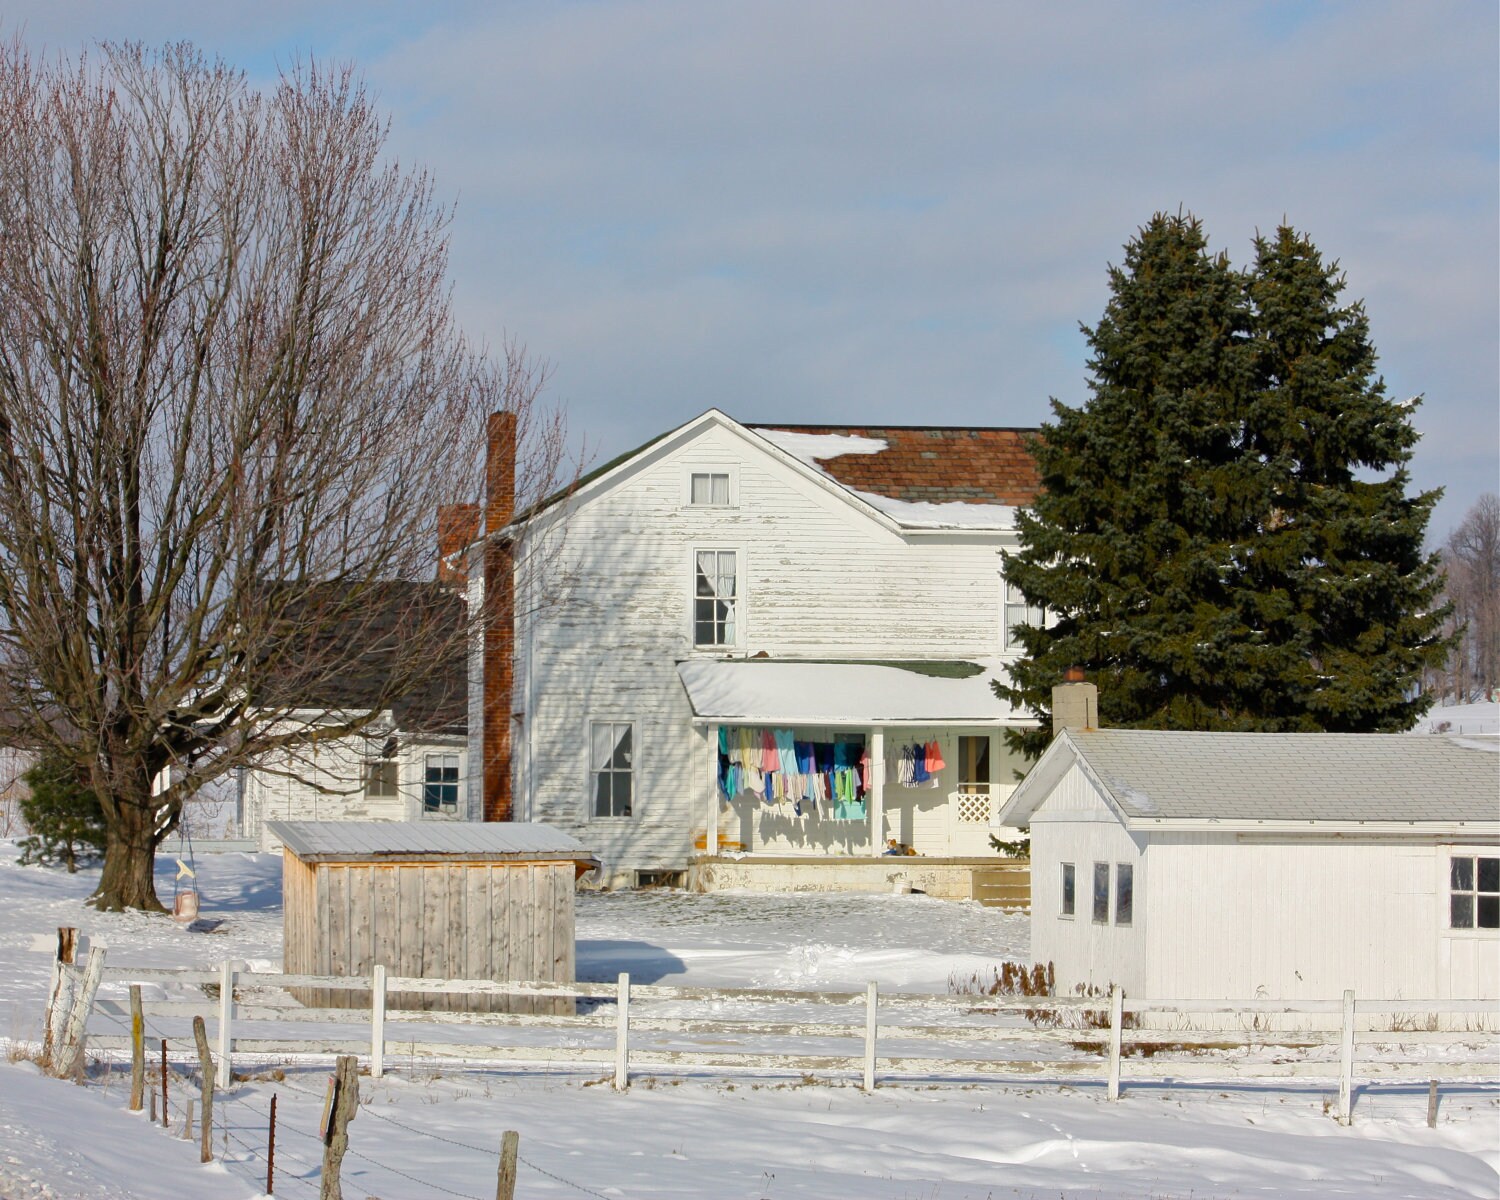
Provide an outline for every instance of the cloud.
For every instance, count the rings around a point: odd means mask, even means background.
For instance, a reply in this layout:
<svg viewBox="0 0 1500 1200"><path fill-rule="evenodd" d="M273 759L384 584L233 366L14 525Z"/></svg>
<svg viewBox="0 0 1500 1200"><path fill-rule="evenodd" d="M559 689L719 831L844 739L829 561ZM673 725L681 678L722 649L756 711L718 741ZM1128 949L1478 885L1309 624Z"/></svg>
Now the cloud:
<svg viewBox="0 0 1500 1200"><path fill-rule="evenodd" d="M359 60L393 118L392 154L431 167L442 192L458 197L453 275L469 327L492 338L509 329L555 363L574 426L608 455L714 404L746 418L1026 424L1044 419L1050 394L1077 404L1086 396L1085 352L1076 325L1096 321L1107 297L1105 267L1153 210L1185 206L1203 218L1213 243L1246 262L1253 234L1288 218L1347 270L1350 295L1365 298L1392 393L1425 393L1415 480L1451 489L1433 524L1439 537L1500 473L1497 359L1500 97L1493 51L1500 23L1493 5L1100 3L693 2L436 4L415 15L406 5L266 2L255 7L140 3L54 6L21 0L28 41L100 36L190 37L264 74L297 49Z"/></svg>

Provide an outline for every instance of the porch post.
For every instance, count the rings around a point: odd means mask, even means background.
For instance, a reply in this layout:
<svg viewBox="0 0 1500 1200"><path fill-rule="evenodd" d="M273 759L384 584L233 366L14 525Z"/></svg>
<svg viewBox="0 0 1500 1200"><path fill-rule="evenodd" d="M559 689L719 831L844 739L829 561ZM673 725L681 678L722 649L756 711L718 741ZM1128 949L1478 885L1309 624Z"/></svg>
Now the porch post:
<svg viewBox="0 0 1500 1200"><path fill-rule="evenodd" d="M707 786L709 801L709 811L705 844L705 854L710 857L717 855L719 840L718 836L720 803L717 782L718 760L718 725L703 726L707 733L707 755L708 775Z"/></svg>
<svg viewBox="0 0 1500 1200"><path fill-rule="evenodd" d="M884 826L883 799L883 788L885 772L884 757L884 739L882 727L874 727L869 732L869 749L872 779L868 800L868 815L870 826L870 842L872 855L879 855L884 848L883 830Z"/></svg>

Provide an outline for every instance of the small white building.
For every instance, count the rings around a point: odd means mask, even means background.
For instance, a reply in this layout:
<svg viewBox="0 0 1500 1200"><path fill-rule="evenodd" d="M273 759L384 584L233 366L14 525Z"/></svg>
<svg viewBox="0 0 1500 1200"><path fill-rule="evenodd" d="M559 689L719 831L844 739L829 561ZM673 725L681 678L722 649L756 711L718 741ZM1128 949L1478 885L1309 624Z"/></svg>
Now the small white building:
<svg viewBox="0 0 1500 1200"><path fill-rule="evenodd" d="M1031 828L1032 958L1054 966L1058 993L1117 985L1144 998L1332 998L1351 988L1360 997L1500 999L1500 755L1440 736L1173 732L1066 728L1061 732L1006 804L999 820Z"/></svg>

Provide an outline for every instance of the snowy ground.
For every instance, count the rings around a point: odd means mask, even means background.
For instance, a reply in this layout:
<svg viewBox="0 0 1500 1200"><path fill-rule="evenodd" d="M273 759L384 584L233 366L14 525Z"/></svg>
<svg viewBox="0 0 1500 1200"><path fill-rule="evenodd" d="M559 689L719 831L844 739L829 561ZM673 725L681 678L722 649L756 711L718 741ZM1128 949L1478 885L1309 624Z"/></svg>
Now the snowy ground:
<svg viewBox="0 0 1500 1200"><path fill-rule="evenodd" d="M382 1081L365 1080L343 1175L347 1198L492 1197L501 1130L521 1132L520 1197L743 1198L747 1200L998 1200L1002 1197L1152 1198L1259 1197L1494 1197L1500 1194L1500 1088L1447 1086L1435 1131L1425 1127L1426 1087L1413 1085L1361 1089L1352 1129L1340 1127L1325 1114L1328 1085L1137 1085L1110 1104L1099 1086L1046 1083L898 1084L865 1096L850 1079L809 1083L795 1078L645 1077L622 1095L603 1085L597 1065L462 1072L401 1064ZM876 978L883 990L939 992L1026 950L1025 919L918 896L696 895L658 892L579 897L579 977L606 981L625 969L638 982L852 989ZM99 1072L85 1089L43 1078L29 1063L0 1064L0 1197L253 1198L264 1186L263 1144L269 1099L278 1096L277 1196L316 1196L317 1128L327 1067L302 1067L238 1084L221 1103L223 1163L199 1167L195 1147L126 1112L122 1074ZM224 921L212 934L184 932L164 918L97 914L78 906L96 879L16 866L13 849L0 843L0 1023L14 1043L36 1035L47 981L48 955L31 947L67 923L109 944L111 961L206 966L229 956L279 966L279 859L252 855L199 856L206 916ZM159 885L171 896L170 869Z"/></svg>

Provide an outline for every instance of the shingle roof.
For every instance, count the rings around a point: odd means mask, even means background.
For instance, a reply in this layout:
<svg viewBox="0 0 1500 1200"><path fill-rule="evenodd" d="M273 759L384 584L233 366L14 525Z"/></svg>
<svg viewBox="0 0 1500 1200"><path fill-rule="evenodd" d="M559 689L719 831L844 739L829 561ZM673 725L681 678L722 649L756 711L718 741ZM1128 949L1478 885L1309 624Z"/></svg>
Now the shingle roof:
<svg viewBox="0 0 1500 1200"><path fill-rule="evenodd" d="M1467 747L1445 737L1402 734L1226 733L1131 730L1068 730L1067 737L1126 816L1148 824L1155 820L1500 823L1500 754Z"/></svg>
<svg viewBox="0 0 1500 1200"><path fill-rule="evenodd" d="M384 857L442 857L465 859L554 859L588 860L594 858L581 842L557 829L541 823L425 821L407 822L348 821L273 821L266 824L271 835L304 861L330 861Z"/></svg>
<svg viewBox="0 0 1500 1200"><path fill-rule="evenodd" d="M884 441L887 448L876 453L854 453L816 460L823 470L848 488L910 502L1029 505L1041 487L1037 466L1025 443L1036 430L1003 428L748 424L746 428L814 435L857 437Z"/></svg>

